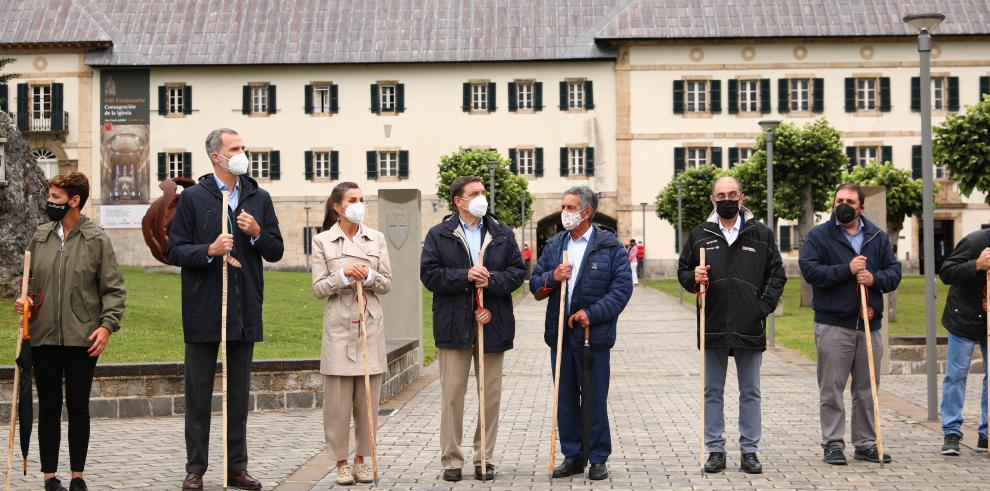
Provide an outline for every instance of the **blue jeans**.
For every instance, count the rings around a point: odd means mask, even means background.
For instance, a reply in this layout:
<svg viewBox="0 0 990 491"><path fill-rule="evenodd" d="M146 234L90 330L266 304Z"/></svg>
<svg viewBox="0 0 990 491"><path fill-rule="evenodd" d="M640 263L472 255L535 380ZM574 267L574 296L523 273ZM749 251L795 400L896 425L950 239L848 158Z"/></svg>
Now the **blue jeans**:
<svg viewBox="0 0 990 491"><path fill-rule="evenodd" d="M962 413L966 392L967 377L969 372L973 351L976 344L974 341L949 333L948 338L948 348L946 370L943 382L943 388L942 401L940 407L943 433L947 435L952 434L962 436L962 429L963 417ZM979 436L986 438L988 430L987 393L988 388L987 377L987 342L982 340L979 344L983 355L984 374L981 400L982 416L978 432Z"/></svg>

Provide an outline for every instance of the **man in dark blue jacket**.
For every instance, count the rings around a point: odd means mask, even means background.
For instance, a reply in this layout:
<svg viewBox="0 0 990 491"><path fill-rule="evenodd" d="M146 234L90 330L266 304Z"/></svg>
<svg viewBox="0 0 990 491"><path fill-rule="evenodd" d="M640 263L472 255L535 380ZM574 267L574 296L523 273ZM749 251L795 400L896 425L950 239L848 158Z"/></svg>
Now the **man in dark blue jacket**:
<svg viewBox="0 0 990 491"><path fill-rule="evenodd" d="M171 264L182 268L182 306L185 347L185 428L187 455L186 476L182 489L203 489L203 475L207 470L211 412L221 320L222 263L228 261L227 351L228 355L228 437L229 457L228 466L229 484L240 489L261 489L262 485L247 472L246 426L254 343L263 341L262 316L263 292L262 259L274 263L282 258L284 246L270 195L258 186L256 181L244 174L248 168L243 139L234 131L226 128L212 131L205 142L215 173L201 177L198 184L182 192L169 235L168 259ZM222 191L230 191L229 210L222 210ZM228 232L221 234L221 214L228 213Z"/></svg>
<svg viewBox="0 0 990 491"><path fill-rule="evenodd" d="M589 479L599 480L608 478L606 462L612 451L607 411L607 401L610 369L609 364L610 349L615 345L617 319L630 299L632 292L631 271L624 247L612 232L591 225L591 220L598 207L597 195L585 185L569 188L563 195L561 219L565 230L548 241L533 272L530 288L538 300L549 297L545 327L545 341L551 349L551 371L555 371L558 317L562 291L559 287L565 278L569 282L564 294L566 322L561 361L558 415L560 446L565 459L553 472L553 477L565 477L582 473L590 460ZM582 455L582 438L581 417L584 398L581 393L582 369L582 348L584 344L584 328L590 326L590 347L594 357L592 381L594 387L589 455ZM569 256L567 264L561 264L565 249Z"/></svg>
<svg viewBox="0 0 990 491"><path fill-rule="evenodd" d="M464 401L472 358L477 372L478 361L477 326L474 312L478 308L476 290L482 287L484 307L490 311L492 318L484 327L484 343L486 458L485 480L495 479L495 467L491 462L497 437L504 352L513 347L515 327L511 294L523 283L525 267L511 229L487 212L488 208L484 186L480 178L472 176L456 178L450 186L451 200L458 212L430 229L424 242L421 260L421 281L433 294L433 328L440 366L442 398L440 438L442 454L443 480L461 481L464 457L460 447L463 430ZM475 431L473 456L476 479L482 480L481 457L481 424ZM482 263L478 263L478 253L483 255Z"/></svg>
<svg viewBox="0 0 990 491"><path fill-rule="evenodd" d="M843 395L847 380L851 377L852 417L852 441L855 459L879 462L865 339L866 328L862 321L859 285L866 285L868 292L869 329L873 347L876 381L880 379L880 361L883 350L881 333L883 310L883 294L896 290L901 278L901 265L895 256L888 236L862 215L866 197L856 184L846 183L839 186L835 194L833 215L829 221L815 227L808 235L800 250L799 265L805 280L813 286L814 329L818 357L817 372L820 394L820 418L825 462L835 465L846 465L844 436L845 418ZM889 463L891 455L886 452L882 460Z"/></svg>

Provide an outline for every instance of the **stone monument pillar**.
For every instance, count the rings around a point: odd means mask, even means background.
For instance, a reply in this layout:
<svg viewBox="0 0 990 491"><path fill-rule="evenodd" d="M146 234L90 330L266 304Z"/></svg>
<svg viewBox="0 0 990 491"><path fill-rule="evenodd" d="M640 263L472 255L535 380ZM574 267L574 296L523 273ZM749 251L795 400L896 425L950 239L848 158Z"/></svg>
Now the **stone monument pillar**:
<svg viewBox="0 0 990 491"><path fill-rule="evenodd" d="M379 229L386 237L392 272L392 288L390 293L381 297L381 301L385 315L385 332L387 340L418 340L418 365L422 366L423 358L422 317L422 286L420 280L420 262L422 237L421 228L420 191L416 189L383 189L378 192L378 219Z"/></svg>
<svg viewBox="0 0 990 491"><path fill-rule="evenodd" d="M884 186L863 186L865 198L864 216L881 230L885 232L887 227L886 212L886 191ZM888 315L884 315L882 322L882 328L881 332L883 343L883 349L881 354L880 373L885 375L890 373L890 352ZM888 295L884 295L884 313L888 312Z"/></svg>

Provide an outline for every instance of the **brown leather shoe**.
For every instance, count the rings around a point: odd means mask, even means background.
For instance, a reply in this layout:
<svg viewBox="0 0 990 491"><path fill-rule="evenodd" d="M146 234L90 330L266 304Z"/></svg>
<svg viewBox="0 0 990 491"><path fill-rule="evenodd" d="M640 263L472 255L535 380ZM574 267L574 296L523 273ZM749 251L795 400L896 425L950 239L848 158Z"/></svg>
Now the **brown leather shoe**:
<svg viewBox="0 0 990 491"><path fill-rule="evenodd" d="M182 489L185 490L203 490L203 477L201 474L189 473L183 482Z"/></svg>
<svg viewBox="0 0 990 491"><path fill-rule="evenodd" d="M262 484L251 476L249 474L246 470L240 470L228 474L228 484L238 489L247 490L262 490Z"/></svg>

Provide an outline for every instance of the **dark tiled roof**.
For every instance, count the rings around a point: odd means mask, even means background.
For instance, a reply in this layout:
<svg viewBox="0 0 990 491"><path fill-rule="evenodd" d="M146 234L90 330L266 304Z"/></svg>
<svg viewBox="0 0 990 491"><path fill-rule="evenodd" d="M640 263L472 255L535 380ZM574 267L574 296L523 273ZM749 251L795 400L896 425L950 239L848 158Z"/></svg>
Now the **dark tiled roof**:
<svg viewBox="0 0 990 491"><path fill-rule="evenodd" d="M948 21L936 32L941 35L990 34L990 0L394 0L0 0L0 28L0 48L5 44L113 43L112 49L90 52L86 61L92 65L196 65L459 62L525 60L613 59L615 51L600 40L852 36L902 36L914 33L900 21L904 14L932 10L945 13Z"/></svg>
<svg viewBox="0 0 990 491"><path fill-rule="evenodd" d="M599 39L763 38L790 37L903 36L917 33L901 21L904 15L937 11L946 15L946 20L934 33L938 35L990 34L990 1L986 0L631 0L624 11L596 34Z"/></svg>
<svg viewBox="0 0 990 491"><path fill-rule="evenodd" d="M111 41L110 37L90 15L74 0L0 0L0 45L9 44L107 43Z"/></svg>

